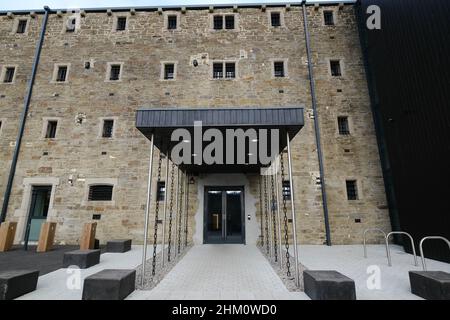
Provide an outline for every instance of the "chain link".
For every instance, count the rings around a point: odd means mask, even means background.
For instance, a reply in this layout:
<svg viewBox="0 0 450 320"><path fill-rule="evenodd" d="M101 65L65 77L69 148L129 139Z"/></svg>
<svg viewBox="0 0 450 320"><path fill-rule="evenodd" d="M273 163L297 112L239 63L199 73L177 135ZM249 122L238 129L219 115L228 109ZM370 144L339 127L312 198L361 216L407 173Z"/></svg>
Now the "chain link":
<svg viewBox="0 0 450 320"><path fill-rule="evenodd" d="M278 261L278 257L277 248L278 247L277 242L277 232L276 213L276 206L278 206L278 203L276 203L275 196L274 177L273 173L271 176L271 192L272 202L271 200L272 206L271 208L273 220L273 226L274 246L274 259L276 263Z"/></svg>
<svg viewBox="0 0 450 320"><path fill-rule="evenodd" d="M281 152L280 162L281 166L282 191L283 206L284 222L284 230L285 234L284 235L286 254L286 260L287 276L289 277L291 276L290 267L289 240L289 236L287 212L287 197L286 193L284 189L285 181L284 161L283 156L283 152Z"/></svg>
<svg viewBox="0 0 450 320"><path fill-rule="evenodd" d="M265 214L264 212L265 218L265 225L266 243L266 251L268 255L270 252L269 234L268 213L268 204L267 185L267 180L265 175L264 177L264 192L265 210Z"/></svg>
<svg viewBox="0 0 450 320"><path fill-rule="evenodd" d="M179 206L178 211L179 209L178 218L178 246L177 250L179 255L181 251L181 238L182 220L183 200L184 191L183 184L184 175L182 174L178 182L179 186L179 191L180 189L179 196Z"/></svg>
<svg viewBox="0 0 450 320"><path fill-rule="evenodd" d="M158 189L155 194L156 205L155 206L155 213L154 234L153 250L152 269L152 275L154 276L156 272L156 260L157 242L158 224L159 212L159 208ZM158 164L157 179L157 186L161 180L161 171L162 159L162 155L160 152Z"/></svg>
<svg viewBox="0 0 450 320"><path fill-rule="evenodd" d="M170 180L170 194L169 211L169 215L168 244L168 260L170 263L171 259L171 252L172 232L172 226L173 208L174 188L174 179L175 165L172 161L171 173Z"/></svg>

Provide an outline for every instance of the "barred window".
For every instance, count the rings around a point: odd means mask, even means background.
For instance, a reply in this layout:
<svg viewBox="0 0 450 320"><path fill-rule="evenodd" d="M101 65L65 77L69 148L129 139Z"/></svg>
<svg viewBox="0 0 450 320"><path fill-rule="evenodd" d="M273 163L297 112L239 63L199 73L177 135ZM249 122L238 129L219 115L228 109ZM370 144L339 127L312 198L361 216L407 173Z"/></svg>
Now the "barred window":
<svg viewBox="0 0 450 320"><path fill-rule="evenodd" d="M235 16L233 15L214 15L213 18L213 29L216 30L228 29L229 30L235 29Z"/></svg>
<svg viewBox="0 0 450 320"><path fill-rule="evenodd" d="M103 123L102 137L105 138L110 138L113 136L114 120L104 120Z"/></svg>
<svg viewBox="0 0 450 320"><path fill-rule="evenodd" d="M234 15L226 15L225 18L225 28L228 29L234 29L235 27L235 22Z"/></svg>
<svg viewBox="0 0 450 320"><path fill-rule="evenodd" d="M16 32L19 34L24 34L26 31L28 21L21 19L23 20L19 20L18 23Z"/></svg>
<svg viewBox="0 0 450 320"><path fill-rule="evenodd" d="M111 65L110 70L110 80L112 81L116 81L120 79L121 67L121 65Z"/></svg>
<svg viewBox="0 0 450 320"><path fill-rule="evenodd" d="M330 64L331 75L337 77L341 76L342 74L340 62L339 60L332 60L331 59Z"/></svg>
<svg viewBox="0 0 450 320"><path fill-rule="evenodd" d="M272 12L271 15L271 23L272 27L280 27L281 25L281 16L279 12Z"/></svg>
<svg viewBox="0 0 450 320"><path fill-rule="evenodd" d="M173 80L175 76L175 65L172 63L168 63L164 65L164 79L167 80Z"/></svg>
<svg viewBox="0 0 450 320"><path fill-rule="evenodd" d="M14 79L15 69L15 67L6 67L5 75L3 81L5 83L12 83Z"/></svg>
<svg viewBox="0 0 450 320"><path fill-rule="evenodd" d="M56 120L52 120L47 122L47 127L46 131L45 138L50 139L52 139L56 137L57 123L57 121Z"/></svg>
<svg viewBox="0 0 450 320"><path fill-rule="evenodd" d="M57 71L56 80L58 82L65 82L67 78L67 74L68 68L67 66L59 66Z"/></svg>
<svg viewBox="0 0 450 320"><path fill-rule="evenodd" d="M177 16L175 15L171 15L167 16L167 27L169 30L173 30L177 29Z"/></svg>
<svg viewBox="0 0 450 320"><path fill-rule="evenodd" d="M213 78L217 79L219 78L223 78L223 63L214 63L213 66Z"/></svg>
<svg viewBox="0 0 450 320"><path fill-rule="evenodd" d="M277 77L285 77L284 62L282 61L277 61L275 62L274 63L274 76Z"/></svg>
<svg viewBox="0 0 450 320"><path fill-rule="evenodd" d="M349 135L350 133L348 119L348 117L344 116L340 116L342 117L338 117L338 124L339 134L342 135Z"/></svg>
<svg viewBox="0 0 450 320"><path fill-rule="evenodd" d="M356 200L358 199L358 195L357 184L356 180L347 180L346 183L347 196L348 200Z"/></svg>
<svg viewBox="0 0 450 320"><path fill-rule="evenodd" d="M118 16L117 21L116 31L122 31L126 30L127 21L127 17L119 17Z"/></svg>
<svg viewBox="0 0 450 320"><path fill-rule="evenodd" d="M225 64L226 74L226 78L235 78L235 64L234 62L232 63L227 63Z"/></svg>
<svg viewBox="0 0 450 320"><path fill-rule="evenodd" d="M89 186L89 191L88 200L91 201L112 201L113 187L112 185L91 185L93 186Z"/></svg>
<svg viewBox="0 0 450 320"><path fill-rule="evenodd" d="M330 11L328 10L323 12L324 18L324 24L330 26L335 24L334 21L334 16L333 11Z"/></svg>
<svg viewBox="0 0 450 320"><path fill-rule="evenodd" d="M213 18L214 28L215 30L219 30L223 29L223 16L219 15L215 15Z"/></svg>

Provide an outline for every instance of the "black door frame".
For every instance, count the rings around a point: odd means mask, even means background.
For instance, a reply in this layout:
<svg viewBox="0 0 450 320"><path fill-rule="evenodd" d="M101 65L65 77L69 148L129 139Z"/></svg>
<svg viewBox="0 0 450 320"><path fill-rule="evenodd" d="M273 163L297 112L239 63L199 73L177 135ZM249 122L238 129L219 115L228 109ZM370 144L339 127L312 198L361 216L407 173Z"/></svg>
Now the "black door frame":
<svg viewBox="0 0 450 320"><path fill-rule="evenodd" d="M203 244L219 244L213 241L211 242L208 241L207 233L208 223L208 191L214 190L219 191L240 190L241 192L241 242L236 244L246 244L246 238L245 233L246 235L245 220L245 187L241 185L242 186L204 186L204 205L203 228ZM222 202L222 207L226 216L226 203ZM235 243L237 242L229 242L223 241L218 243Z"/></svg>

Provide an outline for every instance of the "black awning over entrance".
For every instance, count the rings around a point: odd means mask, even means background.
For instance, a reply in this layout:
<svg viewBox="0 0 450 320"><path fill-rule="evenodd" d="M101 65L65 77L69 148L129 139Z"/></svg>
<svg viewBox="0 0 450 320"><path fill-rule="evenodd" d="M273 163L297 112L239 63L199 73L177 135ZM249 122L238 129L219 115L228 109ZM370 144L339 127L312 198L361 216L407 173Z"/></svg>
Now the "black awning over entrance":
<svg viewBox="0 0 450 320"><path fill-rule="evenodd" d="M208 129L214 128L224 132L228 129L255 129L259 136L259 129L266 129L270 130L275 129L279 129L279 143L280 149L277 153L285 148L286 144L286 133L288 133L291 139L297 134L304 124L303 107L270 107L268 108L165 108L147 108L138 110L136 118L136 128L144 134L149 140L154 134L154 144L160 151L170 157L170 149L181 141L171 141L172 134L174 130L182 128L188 130L193 136L194 132L194 123L201 121L202 129L202 133ZM202 164L180 165L181 169L191 172L257 172L262 165L258 160L258 164L210 164L212 165ZM203 148L211 142L203 142Z"/></svg>

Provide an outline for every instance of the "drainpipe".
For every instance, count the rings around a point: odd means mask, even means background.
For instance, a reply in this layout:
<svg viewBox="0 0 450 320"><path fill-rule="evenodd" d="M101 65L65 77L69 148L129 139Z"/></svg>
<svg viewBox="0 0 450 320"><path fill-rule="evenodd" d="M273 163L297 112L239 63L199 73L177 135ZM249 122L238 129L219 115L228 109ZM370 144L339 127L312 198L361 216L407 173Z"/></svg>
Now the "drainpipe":
<svg viewBox="0 0 450 320"><path fill-rule="evenodd" d="M48 6L45 6L44 9L45 10L43 23L41 29L40 36L37 47L35 53L32 69L31 77L28 83L27 93L25 98L23 112L22 112L20 125L13 156L9 175L7 185L5 192L3 204L1 213L0 218L0 223L5 221L14 178L23 135L25 127L26 120L29 108L34 84L38 66L39 64L40 56L44 40L47 23L49 14L51 10Z"/></svg>
<svg viewBox="0 0 450 320"><path fill-rule="evenodd" d="M315 134L316 146L318 157L322 199L323 204L324 218L326 237L326 244L331 247L331 240L328 211L327 198L324 173L323 156L321 146L320 129L318 119L317 106L315 85L313 69L311 55L310 38L309 34L307 17L306 6L306 1L302 0L302 5L304 29L306 44L307 55L308 65L312 103L315 130Z"/></svg>

